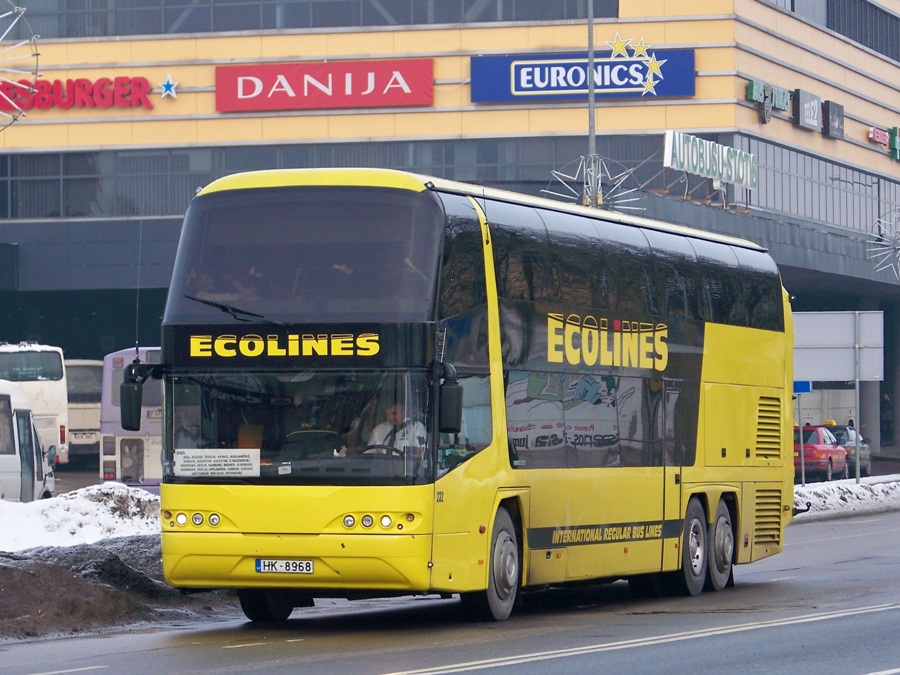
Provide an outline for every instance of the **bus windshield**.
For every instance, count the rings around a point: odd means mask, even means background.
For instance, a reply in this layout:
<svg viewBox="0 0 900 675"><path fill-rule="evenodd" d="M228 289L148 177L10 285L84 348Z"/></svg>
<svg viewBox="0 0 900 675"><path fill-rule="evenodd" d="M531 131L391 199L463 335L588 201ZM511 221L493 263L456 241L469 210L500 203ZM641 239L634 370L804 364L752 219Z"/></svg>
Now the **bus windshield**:
<svg viewBox="0 0 900 675"><path fill-rule="evenodd" d="M407 485L428 482L433 463L427 418L427 380L424 372L303 371L259 374L247 373L199 372L172 378L171 442L167 444L164 468L167 482L230 482L273 485Z"/></svg>
<svg viewBox="0 0 900 675"><path fill-rule="evenodd" d="M432 193L382 188L302 186L211 193L196 198L187 211L166 310L165 323L226 323L249 320L279 322L316 321L422 321L431 319L444 216L438 200Z"/></svg>

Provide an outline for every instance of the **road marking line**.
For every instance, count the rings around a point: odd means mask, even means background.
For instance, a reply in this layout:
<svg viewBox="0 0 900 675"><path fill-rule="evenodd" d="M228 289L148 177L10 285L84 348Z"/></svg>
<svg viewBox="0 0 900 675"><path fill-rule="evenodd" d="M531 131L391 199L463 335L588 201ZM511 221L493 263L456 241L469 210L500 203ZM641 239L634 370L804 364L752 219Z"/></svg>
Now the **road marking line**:
<svg viewBox="0 0 900 675"><path fill-rule="evenodd" d="M396 672L388 675L440 675L500 666L517 665L533 662L610 651L655 645L687 640L800 623L814 622L869 613L896 610L900 609L900 604L884 604L867 607L815 614L697 630L645 638L640 638L612 643L534 653L512 657L503 657L462 663L434 668Z"/></svg>

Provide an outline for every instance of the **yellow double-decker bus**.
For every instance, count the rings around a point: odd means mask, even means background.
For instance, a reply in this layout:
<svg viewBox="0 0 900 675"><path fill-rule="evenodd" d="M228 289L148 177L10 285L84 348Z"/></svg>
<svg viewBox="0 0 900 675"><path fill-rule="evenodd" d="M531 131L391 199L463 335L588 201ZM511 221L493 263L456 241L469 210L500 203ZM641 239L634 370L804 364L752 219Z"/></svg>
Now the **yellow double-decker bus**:
<svg viewBox="0 0 900 675"><path fill-rule="evenodd" d="M131 366L122 397L133 402L148 374L162 378L164 394L163 473L161 492L163 566L168 583L184 589L234 588L249 620L277 622L316 598L458 593L475 615L494 620L507 619L521 593L572 582L628 580L637 593L719 591L733 582L732 568L779 552L792 509L792 317L776 266L765 250L747 241L634 217L391 170L325 169L250 172L218 179L199 192L186 212L162 329L162 364Z"/></svg>

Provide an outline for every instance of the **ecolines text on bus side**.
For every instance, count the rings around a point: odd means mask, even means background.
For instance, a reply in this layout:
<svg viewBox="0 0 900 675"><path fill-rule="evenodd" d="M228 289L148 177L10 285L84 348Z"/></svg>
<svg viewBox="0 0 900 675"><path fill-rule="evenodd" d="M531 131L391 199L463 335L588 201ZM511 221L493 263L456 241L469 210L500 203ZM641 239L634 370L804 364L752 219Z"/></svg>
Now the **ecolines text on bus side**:
<svg viewBox="0 0 900 675"><path fill-rule="evenodd" d="M282 335L271 334L264 336L258 334L190 335L190 358L212 357L231 358L240 356L252 358L310 356L375 356L380 350L379 335L374 333L295 334Z"/></svg>
<svg viewBox="0 0 900 675"><path fill-rule="evenodd" d="M553 363L566 363L573 365L625 367L665 371L668 361L668 325L660 323L656 324L643 321L598 318L592 315L581 316L571 313L564 319L563 314L548 314L547 326L548 362Z"/></svg>

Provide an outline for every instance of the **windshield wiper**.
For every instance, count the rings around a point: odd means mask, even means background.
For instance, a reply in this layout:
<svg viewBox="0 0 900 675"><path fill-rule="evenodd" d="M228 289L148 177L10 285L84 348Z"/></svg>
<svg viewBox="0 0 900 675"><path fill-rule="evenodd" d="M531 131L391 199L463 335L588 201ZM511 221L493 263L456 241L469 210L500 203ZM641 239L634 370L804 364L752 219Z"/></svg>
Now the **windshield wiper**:
<svg viewBox="0 0 900 675"><path fill-rule="evenodd" d="M284 325L282 322L268 318L263 315L251 312L231 305L205 299L185 294L186 298L218 309L229 314L238 321L244 321L249 322L255 319L259 319L264 322L276 325Z"/></svg>

